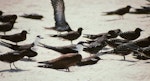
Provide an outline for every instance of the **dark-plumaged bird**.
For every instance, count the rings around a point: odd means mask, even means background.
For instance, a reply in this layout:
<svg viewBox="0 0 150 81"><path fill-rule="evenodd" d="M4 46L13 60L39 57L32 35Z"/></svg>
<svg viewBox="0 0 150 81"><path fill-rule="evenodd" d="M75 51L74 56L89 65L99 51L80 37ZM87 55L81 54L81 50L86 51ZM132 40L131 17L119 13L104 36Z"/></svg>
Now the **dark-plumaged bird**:
<svg viewBox="0 0 150 81"><path fill-rule="evenodd" d="M132 7L130 5L126 5L128 6L115 10L115 11L106 12L105 11L106 15L117 15L121 16L122 19L124 14L125 16L126 13L130 13L129 12Z"/></svg>
<svg viewBox="0 0 150 81"><path fill-rule="evenodd" d="M1 17L0 15L0 20L1 22L5 22L14 21L15 22L17 18L17 15L2 15Z"/></svg>
<svg viewBox="0 0 150 81"><path fill-rule="evenodd" d="M83 48L83 42L78 42L80 43L66 46L52 46L41 43L40 44L39 46L49 49L53 50L54 51L58 52L62 54L73 53L78 53L83 50L84 46Z"/></svg>
<svg viewBox="0 0 150 81"><path fill-rule="evenodd" d="M146 47L150 46L150 36L149 36L145 38L143 38L132 42L135 44L139 46L140 47Z"/></svg>
<svg viewBox="0 0 150 81"><path fill-rule="evenodd" d="M125 43L129 42L129 41L122 39L114 38L110 38L112 39L107 39L106 41L107 45L113 48L115 48L120 45Z"/></svg>
<svg viewBox="0 0 150 81"><path fill-rule="evenodd" d="M137 50L138 52L139 53L143 56L150 58L150 46L142 48L141 48Z"/></svg>
<svg viewBox="0 0 150 81"><path fill-rule="evenodd" d="M150 7L148 6L140 6L143 8L136 8L135 11L129 13L136 14L150 14Z"/></svg>
<svg viewBox="0 0 150 81"><path fill-rule="evenodd" d="M0 17L3 13L4 12L0 10Z"/></svg>
<svg viewBox="0 0 150 81"><path fill-rule="evenodd" d="M88 53L90 53L90 56L92 54L96 54L101 50L107 45L106 42L107 39L106 36L102 36L104 37L100 37L94 40L93 42L89 43L89 45L85 45L87 46L82 50Z"/></svg>
<svg viewBox="0 0 150 81"><path fill-rule="evenodd" d="M30 44L20 45L16 45L2 41L1 40L0 45L7 47L15 51L20 51L24 50L31 49L35 51L36 51L36 47L38 44L41 38L42 39L44 38L38 35L37 37L36 35L36 38L34 42ZM36 56L37 56L37 53L32 53L25 55L29 58Z"/></svg>
<svg viewBox="0 0 150 81"><path fill-rule="evenodd" d="M90 39L95 39L99 37L102 37L104 35L109 35L107 36L108 40L110 38L116 38L119 34L121 31L120 29L113 29L115 30L110 30L106 33L94 34L96 35L92 34L84 34L84 36L82 37Z"/></svg>
<svg viewBox="0 0 150 81"><path fill-rule="evenodd" d="M22 17L32 19L37 19L41 20L43 17L44 16L34 13L30 14L24 14L19 17Z"/></svg>
<svg viewBox="0 0 150 81"><path fill-rule="evenodd" d="M137 28L133 31L129 31L120 33L119 35L120 37L125 39L128 40L128 41L138 39L136 38L140 37L141 33L141 31L144 31L142 29L138 28Z"/></svg>
<svg viewBox="0 0 150 81"><path fill-rule="evenodd" d="M12 62L14 66L17 70L17 68L14 63L15 62L21 59L27 54L33 52L35 52L30 49L27 50L17 51L9 52L5 53L1 53L0 56L0 61L1 61L5 62L10 63L10 68L12 69L11 64Z"/></svg>
<svg viewBox="0 0 150 81"><path fill-rule="evenodd" d="M9 22L0 24L0 32L4 32L4 36L6 33L6 32L11 31L9 30L13 29L15 21L11 20Z"/></svg>
<svg viewBox="0 0 150 81"><path fill-rule="evenodd" d="M69 25L67 21L66 22L65 13L65 8L64 1L62 0L51 0L52 5L54 10L54 15L55 23L55 27L45 27L45 29L56 30L54 31L62 32L67 31L68 32L72 31L72 30Z"/></svg>
<svg viewBox="0 0 150 81"><path fill-rule="evenodd" d="M66 54L54 59L46 61L39 62L37 63L41 63L45 65L39 65L38 67L48 68L59 69L67 69L65 70L70 71L69 68L71 66L77 65L75 64L79 62L80 62L82 58L83 57L79 54L75 53L68 53L70 54Z"/></svg>
<svg viewBox="0 0 150 81"><path fill-rule="evenodd" d="M54 35L49 35L52 37L57 37L65 39L71 41L71 45L72 43L72 41L77 39L81 36L83 28L80 27L80 29L79 27L77 31L72 31L64 34Z"/></svg>
<svg viewBox="0 0 150 81"><path fill-rule="evenodd" d="M131 42L127 43L125 43L118 46L112 50L104 52L102 52L96 55L102 55L109 54L113 54L120 55L124 57L124 60L126 60L125 56L131 53L131 52L135 52L134 51L139 49L140 47Z"/></svg>
<svg viewBox="0 0 150 81"><path fill-rule="evenodd" d="M24 30L20 33L19 33L11 35L0 35L0 39L3 39L8 40L12 42L15 42L17 46L17 43L22 41L26 40L26 34L29 33L25 30Z"/></svg>
<svg viewBox="0 0 150 81"><path fill-rule="evenodd" d="M80 63L79 61L77 64L79 66L83 66L96 64L99 60L100 60L102 59L95 55L92 56L88 57L82 59Z"/></svg>

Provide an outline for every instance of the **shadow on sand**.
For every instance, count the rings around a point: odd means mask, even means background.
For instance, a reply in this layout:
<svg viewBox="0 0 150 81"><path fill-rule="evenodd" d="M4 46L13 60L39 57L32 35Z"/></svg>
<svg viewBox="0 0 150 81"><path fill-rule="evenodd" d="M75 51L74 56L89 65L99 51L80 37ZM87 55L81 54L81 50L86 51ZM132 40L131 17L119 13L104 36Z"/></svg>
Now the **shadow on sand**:
<svg viewBox="0 0 150 81"><path fill-rule="evenodd" d="M28 70L16 69L8 69L4 70L1 70L0 73L3 72L19 72L26 71Z"/></svg>

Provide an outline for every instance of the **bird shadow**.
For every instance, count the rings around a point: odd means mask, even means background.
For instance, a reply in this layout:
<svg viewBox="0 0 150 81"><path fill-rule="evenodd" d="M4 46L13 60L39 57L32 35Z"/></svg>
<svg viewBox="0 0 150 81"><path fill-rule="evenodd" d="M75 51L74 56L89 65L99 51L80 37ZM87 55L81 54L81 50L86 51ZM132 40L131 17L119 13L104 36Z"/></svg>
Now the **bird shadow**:
<svg viewBox="0 0 150 81"><path fill-rule="evenodd" d="M21 61L32 62L36 62L36 60L27 58L24 58L19 61Z"/></svg>
<svg viewBox="0 0 150 81"><path fill-rule="evenodd" d="M144 62L148 64L150 63L150 62Z"/></svg>
<svg viewBox="0 0 150 81"><path fill-rule="evenodd" d="M28 70L16 69L8 69L4 70L1 70L0 73L3 72L19 72L26 71Z"/></svg>
<svg viewBox="0 0 150 81"><path fill-rule="evenodd" d="M120 61L131 62L136 62L138 61L128 60L117 60Z"/></svg>
<svg viewBox="0 0 150 81"><path fill-rule="evenodd" d="M122 20L120 19L112 19L108 20L105 21L113 21Z"/></svg>

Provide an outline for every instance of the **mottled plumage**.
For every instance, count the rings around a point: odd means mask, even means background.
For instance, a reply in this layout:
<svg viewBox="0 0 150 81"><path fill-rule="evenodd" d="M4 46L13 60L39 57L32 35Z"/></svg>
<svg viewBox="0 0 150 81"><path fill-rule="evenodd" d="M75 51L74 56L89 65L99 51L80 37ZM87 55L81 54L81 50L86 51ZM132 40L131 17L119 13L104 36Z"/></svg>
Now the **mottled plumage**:
<svg viewBox="0 0 150 81"><path fill-rule="evenodd" d="M134 40L138 38L141 34L141 30L142 32L143 30L139 28L137 28L133 31L129 31L120 33L120 35L119 36L125 39L131 41L129 40Z"/></svg>

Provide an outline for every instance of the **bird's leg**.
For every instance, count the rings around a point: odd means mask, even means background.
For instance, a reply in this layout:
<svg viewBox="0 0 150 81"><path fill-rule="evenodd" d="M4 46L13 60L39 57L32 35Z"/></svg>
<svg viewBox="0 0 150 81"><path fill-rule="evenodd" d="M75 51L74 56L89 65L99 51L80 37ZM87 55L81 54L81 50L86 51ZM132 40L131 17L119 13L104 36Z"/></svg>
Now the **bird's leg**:
<svg viewBox="0 0 150 81"><path fill-rule="evenodd" d="M15 67L17 69L18 69L15 65L13 61L14 68Z"/></svg>
<svg viewBox="0 0 150 81"><path fill-rule="evenodd" d="M120 16L120 19L124 19L123 16Z"/></svg>
<svg viewBox="0 0 150 81"><path fill-rule="evenodd" d="M4 35L6 35L6 32L4 32Z"/></svg>
<svg viewBox="0 0 150 81"><path fill-rule="evenodd" d="M66 69L68 73L69 71L70 73L70 69L69 68Z"/></svg>
<svg viewBox="0 0 150 81"><path fill-rule="evenodd" d="M16 45L18 45L17 42Z"/></svg>
<svg viewBox="0 0 150 81"><path fill-rule="evenodd" d="M71 43L72 44L73 44L72 40Z"/></svg>
<svg viewBox="0 0 150 81"><path fill-rule="evenodd" d="M125 55L123 55L124 59L125 62Z"/></svg>
<svg viewBox="0 0 150 81"><path fill-rule="evenodd" d="M10 64L10 70L12 70L11 63Z"/></svg>

